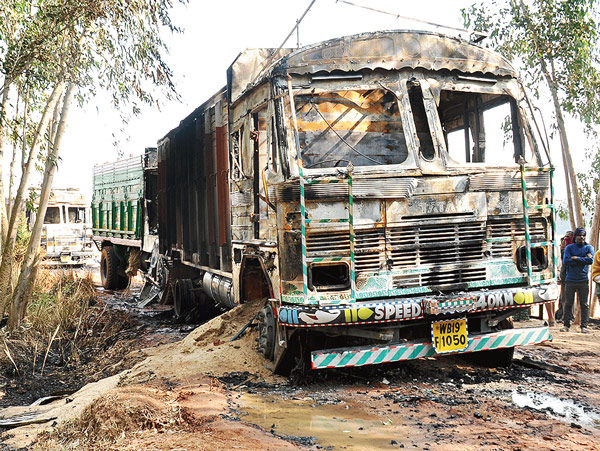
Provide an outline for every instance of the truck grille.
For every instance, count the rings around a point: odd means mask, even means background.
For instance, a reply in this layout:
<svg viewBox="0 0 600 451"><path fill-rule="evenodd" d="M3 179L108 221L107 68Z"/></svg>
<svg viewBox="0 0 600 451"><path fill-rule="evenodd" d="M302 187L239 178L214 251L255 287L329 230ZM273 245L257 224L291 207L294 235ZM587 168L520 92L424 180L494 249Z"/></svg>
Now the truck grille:
<svg viewBox="0 0 600 451"><path fill-rule="evenodd" d="M469 268L470 264L489 258L513 258L518 246L523 245L525 237L523 219L508 219L493 219L489 221L443 222L404 225L399 227L377 227L355 230L355 267L357 275L376 272L381 270L408 269L421 267L435 269L425 273L394 276L393 283L396 288L404 288L420 286L441 286L486 280L486 268ZM310 233L307 236L307 257L322 257L349 256L349 234L347 230ZM530 232L533 242L545 240L547 226L544 218L533 218L530 223ZM487 238L492 238L491 245L487 245ZM490 251L489 257L485 255L486 249ZM495 238L506 239L499 241Z"/></svg>
<svg viewBox="0 0 600 451"><path fill-rule="evenodd" d="M517 247L524 245L525 241L525 236L524 221L521 219L491 219L488 223L488 228L491 239L504 239L507 241L492 241L490 250L492 258L512 258L516 251ZM547 221L543 218L530 218L530 237L532 243L546 241Z"/></svg>

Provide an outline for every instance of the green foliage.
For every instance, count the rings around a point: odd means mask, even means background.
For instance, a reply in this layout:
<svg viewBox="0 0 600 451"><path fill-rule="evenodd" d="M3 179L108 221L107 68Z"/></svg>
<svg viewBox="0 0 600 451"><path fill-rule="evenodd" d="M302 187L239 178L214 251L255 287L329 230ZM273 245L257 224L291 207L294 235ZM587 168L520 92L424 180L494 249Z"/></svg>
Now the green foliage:
<svg viewBox="0 0 600 451"><path fill-rule="evenodd" d="M569 212L567 206L567 205L561 203L557 205L557 207L556 211L559 218L565 221L568 221L570 216L569 217Z"/></svg>
<svg viewBox="0 0 600 451"><path fill-rule="evenodd" d="M180 30L172 24L169 14L172 4L172 0L139 0L133 1L111 0L3 0L0 7L0 16L8 19L0 24L0 71L5 77L5 81L26 83L38 105L44 105L49 88L59 80L72 82L79 88L78 95L81 102L100 89L108 91L116 106L129 105L134 113L139 111L139 103L156 104L162 96L172 97L175 93L171 77L171 71L164 58L167 53L167 49L161 37L161 31L175 32Z"/></svg>
<svg viewBox="0 0 600 451"><path fill-rule="evenodd" d="M587 149L586 156L591 163L588 170L586 172L578 173L577 176L580 189L580 193L584 209L588 212L590 216L594 213L596 206L596 194L600 188L600 148L593 149ZM589 224L591 227L591 218Z"/></svg>
<svg viewBox="0 0 600 451"><path fill-rule="evenodd" d="M462 10L463 19L466 27L489 33L489 44L509 59L521 61L525 83L537 96L539 85L548 75L558 88L562 108L589 126L588 131L593 133L593 125L600 124L600 48L598 44L600 37L599 4L598 0L536 0L525 3L520 0L491 0Z"/></svg>
<svg viewBox="0 0 600 451"><path fill-rule="evenodd" d="M31 234L27 222L27 218L24 216L22 216L19 222L17 230L17 235L16 242L18 248L22 247L24 249L27 245L29 241Z"/></svg>
<svg viewBox="0 0 600 451"><path fill-rule="evenodd" d="M524 80L529 89L539 98L539 87L545 82L552 91L556 92L560 108L580 120L588 137L597 138L600 119L600 0L533 0L525 2L521 0L491 0L462 10L465 27L489 33L489 44L509 59L520 61ZM591 163L591 169L576 176L581 187L579 192L583 206L589 213L594 211L596 198L595 194L600 185L600 156L597 149L587 155Z"/></svg>

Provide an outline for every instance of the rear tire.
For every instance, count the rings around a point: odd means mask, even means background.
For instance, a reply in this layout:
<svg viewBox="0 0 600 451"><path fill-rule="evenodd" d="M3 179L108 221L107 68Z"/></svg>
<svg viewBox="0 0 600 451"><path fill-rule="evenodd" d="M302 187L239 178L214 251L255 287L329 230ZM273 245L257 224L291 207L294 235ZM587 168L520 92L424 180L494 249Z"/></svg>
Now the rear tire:
<svg viewBox="0 0 600 451"><path fill-rule="evenodd" d="M115 290L119 289L119 277L118 272L119 260L112 246L107 246L102 249L100 266L100 270L102 286L107 290Z"/></svg>
<svg viewBox="0 0 600 451"><path fill-rule="evenodd" d="M128 288L130 280L130 279L127 275L123 276L119 274L117 278L117 290L122 290Z"/></svg>
<svg viewBox="0 0 600 451"><path fill-rule="evenodd" d="M173 302L175 319L182 319L183 316L190 312L195 303L195 295L193 289L193 282L189 279L177 279L174 284Z"/></svg>

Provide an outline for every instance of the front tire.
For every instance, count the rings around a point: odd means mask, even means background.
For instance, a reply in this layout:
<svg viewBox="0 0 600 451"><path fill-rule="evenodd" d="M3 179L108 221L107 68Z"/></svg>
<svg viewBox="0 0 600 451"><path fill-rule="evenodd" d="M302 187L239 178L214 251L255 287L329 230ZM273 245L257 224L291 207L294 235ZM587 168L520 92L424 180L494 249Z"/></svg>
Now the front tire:
<svg viewBox="0 0 600 451"><path fill-rule="evenodd" d="M270 305L267 305L260 310L257 318L258 326L258 351L264 355L269 360L273 361L274 357L276 326L273 311Z"/></svg>

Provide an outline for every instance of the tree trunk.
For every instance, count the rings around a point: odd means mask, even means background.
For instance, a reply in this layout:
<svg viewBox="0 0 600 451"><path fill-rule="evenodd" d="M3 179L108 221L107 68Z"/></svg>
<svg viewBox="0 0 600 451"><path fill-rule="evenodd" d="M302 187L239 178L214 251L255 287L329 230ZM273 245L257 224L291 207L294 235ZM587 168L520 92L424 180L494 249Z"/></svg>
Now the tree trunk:
<svg viewBox="0 0 600 451"><path fill-rule="evenodd" d="M575 174L569 144L566 129L556 86L550 75L545 71L545 76L550 89L555 109L561 143L563 158L567 172L565 175L569 180L571 189L573 208L570 212L571 216L575 216L575 224L571 221L573 227L583 227L585 224L582 212L580 195Z"/></svg>
<svg viewBox="0 0 600 451"><path fill-rule="evenodd" d="M597 189L597 191L595 210L592 224L592 228L590 234L590 243L594 248L595 252L599 251L598 247L600 242L600 183ZM590 280L590 300L589 304L590 308L590 317L594 317L596 310L597 298L595 295L594 290L596 283L592 280Z"/></svg>
<svg viewBox="0 0 600 451"><path fill-rule="evenodd" d="M565 176L565 182L567 194L568 209L569 215L569 221L571 226L571 230L575 230L576 226L575 217L572 213L574 211L573 204L573 197L569 174L568 166L566 158L564 156L564 152L561 144L561 153L563 157L562 159L563 163L563 168Z"/></svg>
<svg viewBox="0 0 600 451"><path fill-rule="evenodd" d="M575 174L567 135L555 78L554 60L546 61L546 52L538 44L537 36L535 26L533 26L529 12L523 1L519 0L518 5L512 0L511 3L514 9L520 9L522 13L529 23L529 31L535 44L538 54L539 61L543 75L546 80L550 90L555 110L561 143L563 162L567 183L567 187L570 219L573 230L579 226L583 227L585 225L582 212L580 195ZM549 71L548 64L551 66Z"/></svg>
<svg viewBox="0 0 600 451"><path fill-rule="evenodd" d="M23 318L30 296L31 288L35 282L35 264L37 259L44 219L51 190L61 143L74 90L74 86L70 83L65 94L58 124L54 121L52 127L53 140L49 146L40 196L38 210L20 273L18 282L13 295L8 325L10 330L14 330Z"/></svg>
<svg viewBox="0 0 600 451"><path fill-rule="evenodd" d="M7 84L8 82L5 78L5 82L3 88L2 98L0 102L0 168L3 168L3 161L7 127L6 126L6 113L9 97L9 87ZM7 236L8 226L8 216L7 216L4 191L4 186L3 171L0 169L0 197L1 200L0 205L0 246L4 245Z"/></svg>
<svg viewBox="0 0 600 451"><path fill-rule="evenodd" d="M2 259L0 263L0 301L5 301L9 294L10 281L12 269L14 246L16 238L17 226L17 220L20 215L24 204L25 194L30 176L37 158L37 154L40 147L50 119L50 115L59 99L62 94L64 83L59 83L55 87L47 102L41 119L38 125L29 154L14 201L11 215L8 223L7 238L3 244L2 253Z"/></svg>
<svg viewBox="0 0 600 451"><path fill-rule="evenodd" d="M9 169L8 205L8 216L10 216L12 212L12 203L15 173L15 169L18 147L16 143L13 147L13 151ZM22 126L21 153L23 159L26 152L26 143L28 115L29 97L28 91L26 91L23 101L24 105L22 118L23 122ZM16 123L14 134L17 136ZM16 116L18 116L17 112Z"/></svg>

